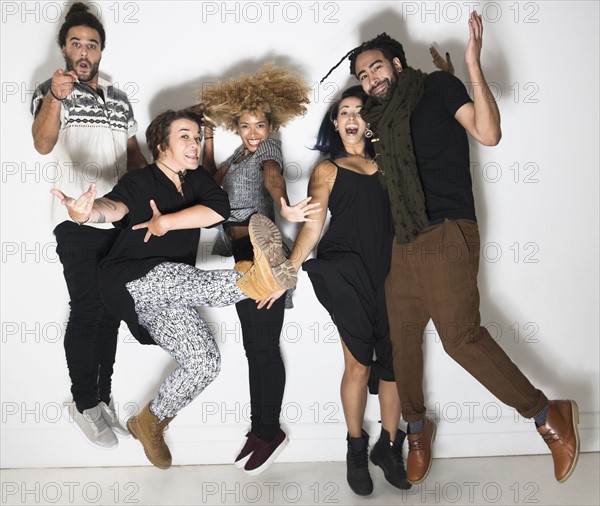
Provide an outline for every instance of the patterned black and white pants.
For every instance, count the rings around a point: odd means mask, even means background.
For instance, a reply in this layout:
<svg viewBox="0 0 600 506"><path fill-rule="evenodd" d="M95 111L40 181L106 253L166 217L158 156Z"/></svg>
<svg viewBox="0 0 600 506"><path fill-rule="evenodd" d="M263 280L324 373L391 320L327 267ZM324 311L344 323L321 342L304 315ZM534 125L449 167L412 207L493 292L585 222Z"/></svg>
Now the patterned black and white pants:
<svg viewBox="0 0 600 506"><path fill-rule="evenodd" d="M140 325L148 330L156 344L173 356L180 366L163 381L156 398L150 404L150 411L160 420L174 416L204 390L217 376L220 370L220 352L207 324L196 310L196 306L220 307L230 305L246 298L235 283L243 274L232 270L219 270L205 271L186 264L176 263L161 263L140 279L129 282L126 286L134 301Z"/></svg>

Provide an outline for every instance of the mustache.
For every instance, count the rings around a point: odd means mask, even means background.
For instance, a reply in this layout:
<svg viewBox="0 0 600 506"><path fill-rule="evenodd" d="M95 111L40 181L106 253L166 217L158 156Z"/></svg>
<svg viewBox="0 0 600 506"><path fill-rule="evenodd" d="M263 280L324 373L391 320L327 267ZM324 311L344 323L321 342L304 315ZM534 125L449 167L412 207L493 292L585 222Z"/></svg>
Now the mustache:
<svg viewBox="0 0 600 506"><path fill-rule="evenodd" d="M382 84L387 82L388 88L391 84L391 82L389 78L386 78L384 79L375 85L372 86L369 90L369 94L370 94L378 87Z"/></svg>

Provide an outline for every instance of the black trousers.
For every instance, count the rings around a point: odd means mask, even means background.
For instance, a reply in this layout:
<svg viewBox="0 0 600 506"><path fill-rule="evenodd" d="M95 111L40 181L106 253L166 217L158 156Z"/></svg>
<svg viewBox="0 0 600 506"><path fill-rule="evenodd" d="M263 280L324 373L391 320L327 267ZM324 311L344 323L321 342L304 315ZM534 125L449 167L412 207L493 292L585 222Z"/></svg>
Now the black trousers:
<svg viewBox="0 0 600 506"><path fill-rule="evenodd" d="M279 428L279 418L286 381L285 368L281 355L279 346L280 334L283 326L285 305L285 296L281 296L270 309L257 309L255 300L247 299L237 303L236 308L241 324L244 349L248 360L251 413L251 430L257 434L260 439L269 441L273 439ZM253 251L249 236L233 241L233 254L236 262L243 260L253 260Z"/></svg>
<svg viewBox="0 0 600 506"><path fill-rule="evenodd" d="M118 235L119 231L115 229L100 229L65 221L57 226L54 231L57 242L57 253L63 266L64 275L70 298L70 311L64 341L65 353L71 381L71 392L78 411L82 412L97 405L100 401L109 402L111 393L111 380L116 352L119 321L109 314L100 298L97 281L97 264L108 254Z"/></svg>

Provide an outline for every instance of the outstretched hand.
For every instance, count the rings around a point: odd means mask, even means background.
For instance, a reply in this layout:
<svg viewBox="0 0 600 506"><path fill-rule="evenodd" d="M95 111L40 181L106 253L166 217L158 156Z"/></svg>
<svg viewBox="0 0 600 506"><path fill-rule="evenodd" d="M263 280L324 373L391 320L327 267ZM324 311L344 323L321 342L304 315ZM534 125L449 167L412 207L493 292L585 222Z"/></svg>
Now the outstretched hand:
<svg viewBox="0 0 600 506"><path fill-rule="evenodd" d="M482 47L483 25L481 16L474 10L471 14L469 20L469 39L465 55L465 61L467 66L474 65L480 66L480 58Z"/></svg>
<svg viewBox="0 0 600 506"><path fill-rule="evenodd" d="M148 242L153 235L157 236L161 236L167 233L167 231L163 223L160 219L162 215L158 209L154 200L150 200L150 207L152 211L152 218L147 221L133 226L131 230L136 230L146 228L148 229L144 238L144 242Z"/></svg>
<svg viewBox="0 0 600 506"><path fill-rule="evenodd" d="M75 221L80 224L86 223L90 218L96 195L96 187L95 183L91 183L87 191L77 199L65 195L62 191L55 189L50 190L51 193L56 196L67 209L70 217Z"/></svg>
<svg viewBox="0 0 600 506"><path fill-rule="evenodd" d="M281 214L288 222L313 222L317 221L308 217L321 211L321 206L319 203L313 204L308 204L313 197L309 196L292 207L288 205L284 197L281 197Z"/></svg>
<svg viewBox="0 0 600 506"><path fill-rule="evenodd" d="M435 47L431 46L429 50L430 54L432 57L435 67L443 71L450 72L448 73L454 74L455 70L452 62L450 58L450 53L446 51L446 60L440 55Z"/></svg>

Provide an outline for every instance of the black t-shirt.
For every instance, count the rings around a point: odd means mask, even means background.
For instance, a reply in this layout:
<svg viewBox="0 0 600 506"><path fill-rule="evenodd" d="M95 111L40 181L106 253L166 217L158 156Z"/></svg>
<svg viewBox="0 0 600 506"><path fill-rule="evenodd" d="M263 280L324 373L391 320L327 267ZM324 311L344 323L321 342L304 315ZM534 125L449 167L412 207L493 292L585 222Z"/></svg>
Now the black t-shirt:
<svg viewBox="0 0 600 506"><path fill-rule="evenodd" d="M463 83L456 77L446 72L440 71L429 74L425 80L423 96L411 114L411 134L422 185L425 196L427 213L431 223L439 223L446 219L467 219L476 220L470 170L468 137L466 131L455 118L456 111L471 100Z"/></svg>
<svg viewBox="0 0 600 506"><path fill-rule="evenodd" d="M187 172L182 187L184 196L179 193L170 179L153 163L144 168L129 171L105 197L124 204L128 207L129 213L119 222L114 224L122 229L116 242L107 256L99 264L98 279L101 296L108 310L117 318L126 322L135 337L142 342L148 342L148 336L139 329L133 301L125 286L130 281L141 278L156 266L164 262L174 262L195 265L196 257L200 235L200 229L173 230L160 237L152 236L146 244L143 240L148 229L132 230L133 225L148 221L152 216L149 201L154 200L159 211L163 214L173 213L197 205L207 206L227 220L230 210L227 193L215 183L210 175L201 167Z"/></svg>

